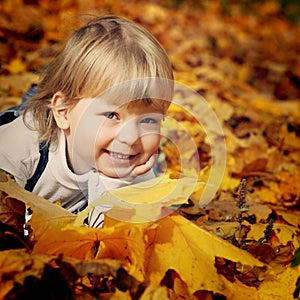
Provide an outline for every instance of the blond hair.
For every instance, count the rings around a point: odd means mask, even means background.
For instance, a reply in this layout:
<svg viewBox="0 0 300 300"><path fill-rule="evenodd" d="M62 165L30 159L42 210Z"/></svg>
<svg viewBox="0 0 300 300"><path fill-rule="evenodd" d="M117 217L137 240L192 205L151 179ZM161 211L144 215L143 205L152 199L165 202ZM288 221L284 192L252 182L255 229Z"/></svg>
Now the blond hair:
<svg viewBox="0 0 300 300"><path fill-rule="evenodd" d="M64 107L73 107L80 99L96 97L107 89L124 82L130 82L126 86L127 97L133 97L140 100L146 105L160 106L162 111L166 111L173 96L173 74L171 64L165 51L156 39L144 28L125 18L111 15L97 18L72 34L62 51L45 72L37 88L37 96L30 101L24 114L24 119L26 123L26 113L31 112L34 123L34 128L39 132L40 140L48 142L57 140L58 128L55 122L51 108L51 99L56 92L62 92L65 98ZM154 97L148 94L154 78L166 79L158 83L159 97ZM152 98L160 98L168 101L160 101ZM145 78L151 79L145 83ZM124 96L124 92L118 94Z"/></svg>

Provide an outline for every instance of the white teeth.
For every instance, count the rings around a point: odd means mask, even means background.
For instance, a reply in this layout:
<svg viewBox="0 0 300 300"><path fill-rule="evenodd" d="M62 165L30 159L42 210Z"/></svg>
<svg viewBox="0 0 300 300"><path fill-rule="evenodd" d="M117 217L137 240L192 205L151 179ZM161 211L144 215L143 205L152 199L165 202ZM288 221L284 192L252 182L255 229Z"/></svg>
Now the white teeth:
<svg viewBox="0 0 300 300"><path fill-rule="evenodd" d="M120 153L113 152L109 152L110 155L115 158L122 159L129 159L130 157L130 155L124 155Z"/></svg>

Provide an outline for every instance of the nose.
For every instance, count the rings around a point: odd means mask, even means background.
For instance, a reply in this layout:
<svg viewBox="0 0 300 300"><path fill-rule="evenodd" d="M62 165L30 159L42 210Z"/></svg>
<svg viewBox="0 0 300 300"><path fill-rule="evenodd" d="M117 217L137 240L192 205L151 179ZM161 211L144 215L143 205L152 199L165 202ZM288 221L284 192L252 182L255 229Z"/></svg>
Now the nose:
<svg viewBox="0 0 300 300"><path fill-rule="evenodd" d="M139 127L135 119L132 119L127 121L123 124L117 134L117 136L116 138L119 142L124 143L129 145L133 145L139 138L140 136L140 132Z"/></svg>

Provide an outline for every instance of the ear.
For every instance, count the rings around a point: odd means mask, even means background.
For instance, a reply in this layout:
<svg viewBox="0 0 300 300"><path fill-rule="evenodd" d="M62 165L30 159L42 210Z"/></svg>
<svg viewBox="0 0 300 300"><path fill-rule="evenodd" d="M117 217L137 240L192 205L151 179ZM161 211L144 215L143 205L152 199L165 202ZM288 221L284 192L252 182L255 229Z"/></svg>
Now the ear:
<svg viewBox="0 0 300 300"><path fill-rule="evenodd" d="M51 101L52 110L54 118L58 127L64 130L68 130L69 128L69 120L68 116L69 112L69 108L65 107L64 102L65 97L62 92L58 92L54 94Z"/></svg>

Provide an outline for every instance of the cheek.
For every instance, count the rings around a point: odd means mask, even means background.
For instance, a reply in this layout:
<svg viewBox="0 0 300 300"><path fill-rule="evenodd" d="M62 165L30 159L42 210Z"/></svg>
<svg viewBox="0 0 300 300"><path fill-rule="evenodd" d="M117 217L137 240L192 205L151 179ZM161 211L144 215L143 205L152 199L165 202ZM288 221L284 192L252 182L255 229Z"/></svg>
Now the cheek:
<svg viewBox="0 0 300 300"><path fill-rule="evenodd" d="M151 134L147 135L146 134L143 138L142 136L141 142L145 153L153 154L153 153L157 151L160 143L160 135L158 134Z"/></svg>
<svg viewBox="0 0 300 300"><path fill-rule="evenodd" d="M93 158L96 149L98 144L103 142L103 138L105 135L106 131L101 131L101 124L90 119L91 120L82 120L76 128L73 133L73 145L78 153L79 152L89 160Z"/></svg>
<svg viewBox="0 0 300 300"><path fill-rule="evenodd" d="M102 148L106 148L109 143L108 141L109 139L108 135L104 133L99 133L99 131L95 139L94 145L93 145L95 150L96 156L98 152L98 151L102 149Z"/></svg>
<svg viewBox="0 0 300 300"><path fill-rule="evenodd" d="M115 134L115 130L112 128L107 126L104 121L104 123L99 126L97 131L95 134L95 140L94 145L96 149L100 147L100 148L103 147L108 146L109 142L110 144L114 138Z"/></svg>
<svg viewBox="0 0 300 300"><path fill-rule="evenodd" d="M78 146L89 148L93 148L91 147L96 143L98 134L94 127L90 126L85 126L85 124L82 124L83 126L78 127L74 135L74 139L76 143L77 147Z"/></svg>

